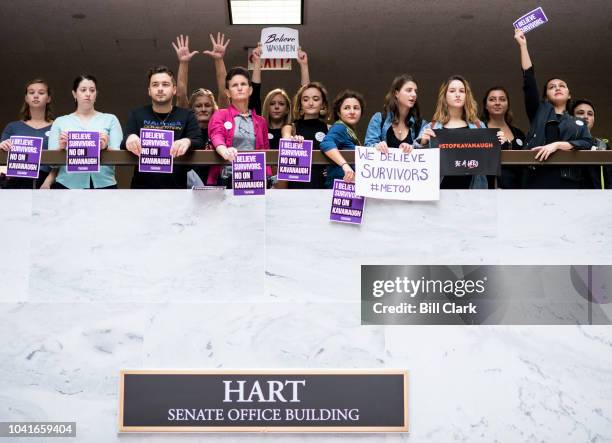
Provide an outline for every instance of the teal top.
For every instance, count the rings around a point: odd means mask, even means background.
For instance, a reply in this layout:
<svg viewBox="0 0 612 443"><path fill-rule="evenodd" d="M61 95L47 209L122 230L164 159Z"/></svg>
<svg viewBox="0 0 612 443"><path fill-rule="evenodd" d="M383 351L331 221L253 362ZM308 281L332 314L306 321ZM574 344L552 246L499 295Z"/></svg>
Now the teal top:
<svg viewBox="0 0 612 443"><path fill-rule="evenodd" d="M116 116L111 114L96 112L89 122L85 123L78 118L75 114L70 114L59 117L53 122L49 135L48 144L49 150L59 150L59 141L61 132L76 131L88 131L105 132L109 137L108 149L119 150L123 137L121 126ZM101 188L116 185L114 166L100 165L100 172L96 173L67 173L65 165L60 168L56 181L69 189L86 189L90 188L90 180L95 188Z"/></svg>

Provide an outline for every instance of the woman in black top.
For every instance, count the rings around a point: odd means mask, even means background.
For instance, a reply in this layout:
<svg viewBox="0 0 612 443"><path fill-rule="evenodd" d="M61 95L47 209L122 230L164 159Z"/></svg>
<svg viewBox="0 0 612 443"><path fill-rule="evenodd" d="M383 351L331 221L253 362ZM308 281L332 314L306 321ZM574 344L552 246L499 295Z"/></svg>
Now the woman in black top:
<svg viewBox="0 0 612 443"><path fill-rule="evenodd" d="M324 86L318 82L311 82L302 86L296 94L293 100L293 124L287 125L282 128L282 134L283 138L289 138L294 137L298 140L313 140L313 152L320 150L320 143L324 138L328 131L328 127L325 119L329 109L329 105L327 92ZM324 185L325 179L324 175L325 165L313 165L311 175L311 183L297 182L288 182L289 189L324 189Z"/></svg>
<svg viewBox="0 0 612 443"><path fill-rule="evenodd" d="M483 99L483 109L481 118L486 124L488 128L496 128L502 130L507 136L508 142L502 145L502 150L508 150L523 149L526 143L525 138L525 134L518 128L512 125L513 116L510 107L510 100L508 92L504 87L498 86L494 86L488 90ZM501 175L497 177L497 187L507 189L520 189L522 186L523 167L517 166L501 166Z"/></svg>
<svg viewBox="0 0 612 443"><path fill-rule="evenodd" d="M525 103L527 113L530 123L530 127L527 137L527 148L535 151L535 160L546 161L556 150L586 150L591 149L592 141L587 125L582 120L572 117L568 112L570 97L569 89L565 81L558 78L552 78L546 82L543 95L540 101L533 67L527 47L527 42L523 32L517 29L514 37L520 48L521 62L523 72ZM581 184L581 168L569 166L558 167L548 166L544 167L530 167L526 170L524 187L528 188L551 189L566 189L579 188Z"/></svg>

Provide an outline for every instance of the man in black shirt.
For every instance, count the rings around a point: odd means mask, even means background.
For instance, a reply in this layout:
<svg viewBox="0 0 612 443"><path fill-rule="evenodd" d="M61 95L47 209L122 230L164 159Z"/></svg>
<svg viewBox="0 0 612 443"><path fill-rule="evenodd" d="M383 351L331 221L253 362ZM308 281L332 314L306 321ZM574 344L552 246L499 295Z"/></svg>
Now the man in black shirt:
<svg viewBox="0 0 612 443"><path fill-rule="evenodd" d="M141 152L140 129L147 129L170 130L174 131L174 142L169 153L174 157L184 155L188 150L201 148L204 142L196 118L191 110L173 106L173 100L176 93L176 81L173 72L164 66L157 66L148 71L148 93L152 101L151 105L147 105L133 110L129 115L125 133L126 137L122 147L139 156ZM136 166L131 185L132 189L153 189L186 188L186 168L175 165L172 174L162 173L141 173Z"/></svg>

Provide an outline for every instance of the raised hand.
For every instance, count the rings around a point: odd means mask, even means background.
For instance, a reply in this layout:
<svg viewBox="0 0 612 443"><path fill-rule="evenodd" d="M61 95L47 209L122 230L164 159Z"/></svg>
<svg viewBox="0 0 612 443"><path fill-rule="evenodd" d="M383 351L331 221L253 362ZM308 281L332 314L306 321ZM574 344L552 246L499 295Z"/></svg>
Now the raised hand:
<svg viewBox="0 0 612 443"><path fill-rule="evenodd" d="M514 36L515 41L517 42L519 46L523 46L527 44L527 41L525 36L522 30L519 29L515 29Z"/></svg>
<svg viewBox="0 0 612 443"><path fill-rule="evenodd" d="M180 35L176 39L176 44L172 41L172 45L176 52L179 62L189 62L194 55L198 54L198 51L194 51L190 52L189 47L189 36Z"/></svg>
<svg viewBox="0 0 612 443"><path fill-rule="evenodd" d="M252 52L252 56L253 64L257 64L256 65L261 63L262 47L261 42L259 42L256 48L254 48Z"/></svg>
<svg viewBox="0 0 612 443"><path fill-rule="evenodd" d="M307 65L308 63L308 57L306 52L301 49L303 48L299 47L298 49L297 58L297 63L301 65Z"/></svg>
<svg viewBox="0 0 612 443"><path fill-rule="evenodd" d="M207 55L215 59L223 59L228 45L230 41L229 37L225 42L225 34L218 32L216 39L213 36L213 34L209 34L210 39L212 43L212 50L201 51L202 53Z"/></svg>

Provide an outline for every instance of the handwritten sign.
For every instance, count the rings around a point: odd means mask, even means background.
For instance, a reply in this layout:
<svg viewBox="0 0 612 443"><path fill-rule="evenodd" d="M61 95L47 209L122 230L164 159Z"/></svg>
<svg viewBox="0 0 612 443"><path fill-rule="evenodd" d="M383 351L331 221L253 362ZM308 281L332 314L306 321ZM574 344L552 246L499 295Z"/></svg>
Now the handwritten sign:
<svg viewBox="0 0 612 443"><path fill-rule="evenodd" d="M291 58L283 58L279 59L261 59L261 70L292 70ZM254 69L253 48L248 48L248 59L247 68L252 71Z"/></svg>
<svg viewBox="0 0 612 443"><path fill-rule="evenodd" d="M330 214L330 220L337 222L355 224L361 224L362 220L365 203L365 198L355 194L355 184L336 179L333 186L332 202Z"/></svg>
<svg viewBox="0 0 612 443"><path fill-rule="evenodd" d="M312 151L313 142L310 140L305 140L302 142L295 142L289 139L279 139L279 146L278 169L278 180L292 181L297 182L310 182L311 177Z"/></svg>
<svg viewBox="0 0 612 443"><path fill-rule="evenodd" d="M513 24L514 28L519 29L525 33L526 33L542 25L548 21L548 20L542 8L539 7L529 12L515 21Z"/></svg>
<svg viewBox="0 0 612 443"><path fill-rule="evenodd" d="M86 173L99 172L100 168L100 133L91 131L68 131L68 139L66 147L67 154L66 171L69 173Z"/></svg>
<svg viewBox="0 0 612 443"><path fill-rule="evenodd" d="M41 154L43 147L43 139L39 137L19 136L11 136L10 139L12 146L8 154L7 170L6 175L10 177L33 178L35 179L39 177Z"/></svg>
<svg viewBox="0 0 612 443"><path fill-rule="evenodd" d="M267 28L263 28L261 33L262 53L261 59L297 58L297 53L299 46L299 34L298 30L282 27L269 27Z"/></svg>
<svg viewBox="0 0 612 443"><path fill-rule="evenodd" d="M501 145L497 137L497 129L435 129L436 137L431 139L431 145L435 148L440 148L440 160L441 176L451 175L459 176L464 175L497 175L500 171Z"/></svg>
<svg viewBox="0 0 612 443"><path fill-rule="evenodd" d="M174 131L168 130L160 130L143 128L140 130L141 150L141 154L139 158L139 172L158 173L172 173L173 169L173 158L170 154L170 150L174 141Z"/></svg>
<svg viewBox="0 0 612 443"><path fill-rule="evenodd" d="M250 195L265 195L266 183L265 152L250 152L248 153L238 153L236 159L232 164L232 181L233 195L237 196Z"/></svg>
<svg viewBox="0 0 612 443"><path fill-rule="evenodd" d="M388 153L380 152L371 147L356 147L356 173L355 178L356 194L361 196L386 199L430 201L439 199L439 170L440 166L439 149L418 149L406 154L399 149L390 148Z"/></svg>

